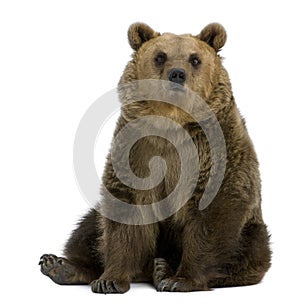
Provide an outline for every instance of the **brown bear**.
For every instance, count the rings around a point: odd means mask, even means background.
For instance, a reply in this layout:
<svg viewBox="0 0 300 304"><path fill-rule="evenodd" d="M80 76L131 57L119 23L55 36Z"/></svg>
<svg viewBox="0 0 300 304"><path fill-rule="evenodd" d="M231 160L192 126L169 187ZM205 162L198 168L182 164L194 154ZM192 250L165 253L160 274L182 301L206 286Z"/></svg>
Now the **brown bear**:
<svg viewBox="0 0 300 304"><path fill-rule="evenodd" d="M207 26L197 35L176 35L169 33L159 34L144 23L135 23L129 28L128 35L129 42L134 51L133 58L126 67L120 82L120 98L123 104L121 113L114 136L127 124L137 118L149 115L158 115L168 117L180 124L189 135L197 150L200 162L196 169L199 174L192 194L189 199L170 215L145 224L128 224L110 219L97 209L91 209L85 216L66 244L64 252L65 258L49 254L43 255L40 260L41 272L59 284L91 284L92 291L98 293L123 293L129 290L130 282L152 282L157 291L197 291L220 287L249 285L259 283L270 266L271 254L269 246L269 236L262 217L259 167L255 151L246 129L244 121L237 108L232 92L229 78L218 53L226 42L226 32L220 24L214 23ZM179 87L186 88L194 92L206 103L215 116L222 130L226 147L224 178L211 203L205 208L199 208L199 201L208 182L213 163L207 135L191 115L185 112L178 106L155 100L139 100L127 103L135 93L121 87L135 81L148 79L161 80L174 84L174 99ZM143 137L132 146L129 157L130 168L134 174L140 178L145 178L150 175L149 162L156 155L163 157L167 169L161 182L148 190L133 189L123 183L114 171L111 152L108 156L103 176L103 185L115 197L129 204L137 206L151 204L167 197L174 189L179 179L181 161L175 147L162 137L155 135ZM158 122L153 128L162 129L177 136L178 129L171 124ZM102 210L113 207L111 197L103 194ZM178 139L178 145L185 148L186 143ZM133 214L122 214L128 218L137 216ZM111 208L115 212L123 213L122 210ZM122 151L122 144L114 148Z"/></svg>

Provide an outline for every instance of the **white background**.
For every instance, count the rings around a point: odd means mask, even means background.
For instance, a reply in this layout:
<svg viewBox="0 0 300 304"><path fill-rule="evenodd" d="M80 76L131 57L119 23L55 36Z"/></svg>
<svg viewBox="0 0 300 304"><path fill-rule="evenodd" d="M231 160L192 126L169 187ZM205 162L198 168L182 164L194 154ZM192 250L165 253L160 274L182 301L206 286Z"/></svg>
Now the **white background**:
<svg viewBox="0 0 300 304"><path fill-rule="evenodd" d="M1 302L10 303L34 302L43 303L110 303L122 301L130 303L170 301L178 301L206 303L248 303L279 300L299 304L299 245L299 131L299 34L300 26L298 1L199 1L114 1L12 1L0 1L0 151L1 255L0 296ZM230 75L236 100L246 121L260 160L263 185L263 207L264 217L272 235L273 265L261 285L248 287L220 289L209 292L198 292L186 294L157 293L151 286L144 284L133 285L130 291L123 295L106 295L93 294L88 286L58 286L39 272L38 262L41 254L46 253L60 254L64 243L80 217L88 208L77 187L73 172L72 157L73 141L79 121L91 103L104 93L115 87L132 52L127 44L127 28L134 21L144 21L159 32L189 33L198 34L206 24L216 21L223 24L228 34L228 40L221 54L225 59L224 64ZM105 132L105 140L98 141L97 167L101 171L114 123Z"/></svg>

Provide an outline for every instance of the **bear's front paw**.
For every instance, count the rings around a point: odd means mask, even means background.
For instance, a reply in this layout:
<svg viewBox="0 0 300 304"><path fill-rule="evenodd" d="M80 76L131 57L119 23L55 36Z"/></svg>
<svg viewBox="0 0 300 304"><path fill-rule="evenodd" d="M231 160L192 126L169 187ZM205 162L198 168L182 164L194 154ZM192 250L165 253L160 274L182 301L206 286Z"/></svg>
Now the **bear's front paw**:
<svg viewBox="0 0 300 304"><path fill-rule="evenodd" d="M162 280L167 278L173 276L173 271L165 259L161 258L158 258L154 259L154 265L153 278L153 282L156 289L158 285Z"/></svg>
<svg viewBox="0 0 300 304"><path fill-rule="evenodd" d="M98 278L100 279L94 280L91 284L91 288L94 293L105 293L103 294L112 293L124 293L128 291L130 286L130 285L129 281L116 280L112 280L104 279Z"/></svg>
<svg viewBox="0 0 300 304"><path fill-rule="evenodd" d="M202 283L195 280L185 278L181 277L174 277L172 278L168 278L164 279L159 283L157 287L156 286L157 291L182 292L188 292L193 291L208 290L207 285Z"/></svg>

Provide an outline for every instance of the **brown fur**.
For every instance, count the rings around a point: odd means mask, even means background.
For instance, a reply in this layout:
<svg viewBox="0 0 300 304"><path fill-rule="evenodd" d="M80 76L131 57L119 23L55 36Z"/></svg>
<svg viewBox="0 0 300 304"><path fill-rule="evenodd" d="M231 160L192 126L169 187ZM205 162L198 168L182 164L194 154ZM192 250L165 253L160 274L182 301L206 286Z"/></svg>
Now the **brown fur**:
<svg viewBox="0 0 300 304"><path fill-rule="evenodd" d="M187 73L186 87L192 90L205 100L216 116L222 129L226 143L227 154L225 175L222 185L212 203L201 212L198 208L198 203L206 185L211 167L210 149L204 132L189 116L177 107L152 101L137 102L123 106L115 134L129 121L135 118L152 114L165 115L180 123L190 134L201 156L199 180L193 196L180 210L170 217L157 223L145 225L127 225L118 223L103 217L96 210L91 210L82 221L69 240L65 248L66 258L62 264L61 258L50 255L44 255L41 260L42 272L59 284L91 283L93 292L105 293L126 292L131 281L152 281L158 291L185 291L206 290L215 287L237 286L255 284L261 281L270 264L269 236L262 218L261 208L260 181L257 158L243 120L235 104L228 75L217 52L222 48L226 41L226 32L220 24L209 24L198 36L166 34L161 35L142 23L131 25L128 34L129 43L135 51L133 58L128 64L119 83L122 84L143 79L157 79L168 80L167 73L171 68L183 68ZM103 184L116 197L130 204L140 204L157 201L167 196L174 189L180 173L180 160L175 148L161 137L150 136L138 141L133 147L130 156L131 169L138 177L146 177L149 173L148 162L154 155L159 155L165 159L168 168L164 181L153 189L145 191L131 189L121 183L115 174L109 154L103 177ZM158 66L155 62L155 58L160 51L168 55L165 65ZM192 67L189 58L191 54L196 54L202 62L196 67ZM131 96L121 90L120 95L124 104ZM109 198L104 196L104 207L109 208ZM169 128L158 124L159 128Z"/></svg>

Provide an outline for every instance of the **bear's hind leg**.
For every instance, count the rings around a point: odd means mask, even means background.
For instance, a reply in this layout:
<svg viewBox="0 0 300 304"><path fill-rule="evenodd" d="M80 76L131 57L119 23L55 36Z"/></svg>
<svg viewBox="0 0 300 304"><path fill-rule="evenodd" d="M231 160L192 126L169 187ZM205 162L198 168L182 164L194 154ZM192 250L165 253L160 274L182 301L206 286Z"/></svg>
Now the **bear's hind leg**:
<svg viewBox="0 0 300 304"><path fill-rule="evenodd" d="M239 255L233 258L233 260L223 267L224 271L224 277L212 280L208 283L211 288L225 287L242 286L258 284L262 279L269 268L271 264L271 251L269 247L269 237L266 226L263 224L252 223L245 226L242 234L241 251Z"/></svg>
<svg viewBox="0 0 300 304"><path fill-rule="evenodd" d="M93 273L89 270L78 266L66 259L61 257L58 257L52 254L44 254L40 259L39 265L41 265L41 272L45 275L52 279L56 283L62 285L70 285L89 284L97 275L96 273L93 277Z"/></svg>
<svg viewBox="0 0 300 304"><path fill-rule="evenodd" d="M78 228L74 230L65 247L64 254L67 258L58 257L51 254L44 254L40 259L39 265L41 265L41 272L52 279L55 283L63 285L76 284L90 284L95 279L99 277L103 271L103 267L101 263L101 254L99 250L99 238L102 232L98 228L98 217L99 215L96 210L92 209L80 222Z"/></svg>

